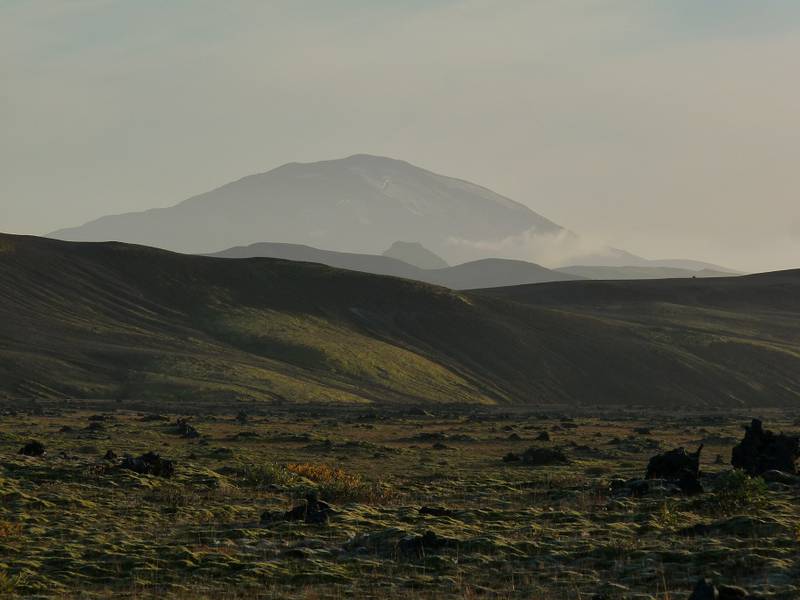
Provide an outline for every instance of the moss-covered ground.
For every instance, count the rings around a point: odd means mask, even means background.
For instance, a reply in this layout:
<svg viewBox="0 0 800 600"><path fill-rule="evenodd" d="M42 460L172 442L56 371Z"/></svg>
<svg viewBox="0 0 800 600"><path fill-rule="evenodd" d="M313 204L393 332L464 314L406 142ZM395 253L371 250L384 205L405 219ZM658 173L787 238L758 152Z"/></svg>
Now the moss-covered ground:
<svg viewBox="0 0 800 600"><path fill-rule="evenodd" d="M768 599L800 598L800 486L773 483L731 500L714 492L714 475L729 470L730 451L751 415L618 411L612 416L544 409L502 413L486 408L405 409L278 407L188 415L200 438L182 438L173 424L180 414L163 408L164 420L153 420L152 408L54 405L8 409L0 419L0 597L51 598L500 598L551 599L628 598L683 599L701 575L741 586ZM705 443L701 460L708 492L698 497L656 493L637 498L612 494L611 481L643 476L648 458L659 451ZM261 513L287 511L313 489L336 510L326 525L261 519ZM104 456L109 449L119 456L154 451L176 462L175 476L168 479L126 471ZM503 455L537 445L561 449L571 461L569 465L535 467L503 462ZM800 429L793 414L763 414L767 428L788 431ZM41 440L48 452L38 458L17 453L29 440ZM436 533L437 545L414 544L414 538L427 532ZM699 523L710 526L700 535L688 536L683 530ZM448 509L438 516L420 513L423 506ZM551 441L535 440L545 430Z"/></svg>

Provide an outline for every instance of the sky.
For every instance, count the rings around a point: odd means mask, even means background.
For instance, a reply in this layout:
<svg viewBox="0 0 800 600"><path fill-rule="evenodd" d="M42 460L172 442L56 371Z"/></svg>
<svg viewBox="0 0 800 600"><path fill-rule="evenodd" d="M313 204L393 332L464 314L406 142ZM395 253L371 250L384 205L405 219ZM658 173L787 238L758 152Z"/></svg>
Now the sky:
<svg viewBox="0 0 800 600"><path fill-rule="evenodd" d="M295 161L308 162L367 153L399 158L440 173L473 181L516 200L580 235L651 258L692 258L750 271L800 267L800 6L795 0L263 0L0 0L0 232L43 234L105 215L170 205L243 176Z"/></svg>

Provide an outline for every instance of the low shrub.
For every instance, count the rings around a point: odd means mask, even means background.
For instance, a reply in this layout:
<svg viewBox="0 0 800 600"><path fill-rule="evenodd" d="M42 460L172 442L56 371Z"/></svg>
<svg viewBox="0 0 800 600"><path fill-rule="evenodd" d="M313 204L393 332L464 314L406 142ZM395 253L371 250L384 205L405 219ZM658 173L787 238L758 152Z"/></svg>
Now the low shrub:
<svg viewBox="0 0 800 600"><path fill-rule="evenodd" d="M752 477L741 470L734 470L721 476L717 482L713 492L704 501L707 510L715 514L726 515L739 512L745 509L752 509L761 507L766 499L767 485L761 477Z"/></svg>

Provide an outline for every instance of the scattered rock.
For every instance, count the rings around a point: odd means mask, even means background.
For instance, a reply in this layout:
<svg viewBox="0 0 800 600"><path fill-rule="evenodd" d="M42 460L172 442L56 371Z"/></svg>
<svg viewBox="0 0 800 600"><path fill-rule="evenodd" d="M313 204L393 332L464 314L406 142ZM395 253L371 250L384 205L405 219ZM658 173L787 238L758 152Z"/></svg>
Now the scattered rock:
<svg viewBox="0 0 800 600"><path fill-rule="evenodd" d="M647 427L638 427L633 429L634 433L636 433L640 435L649 435L652 433L651 428Z"/></svg>
<svg viewBox="0 0 800 600"><path fill-rule="evenodd" d="M149 474L166 478L170 478L174 473L174 461L161 458L157 453L149 452L135 458L129 455L124 456L119 468L130 470L140 474Z"/></svg>
<svg viewBox="0 0 800 600"><path fill-rule="evenodd" d="M139 421L146 422L162 422L169 421L169 418L165 416L158 414L153 413L142 416Z"/></svg>
<svg viewBox="0 0 800 600"><path fill-rule="evenodd" d="M719 593L715 586L707 579L702 579L697 582L692 593L689 598L689 600L719 600Z"/></svg>
<svg viewBox="0 0 800 600"><path fill-rule="evenodd" d="M425 442L432 442L443 441L447 439L447 435L443 432L423 432L416 435L413 439L418 441Z"/></svg>
<svg viewBox="0 0 800 600"><path fill-rule="evenodd" d="M531 447L524 452L521 456L521 462L524 464L534 466L561 465L565 465L571 462L562 451L555 449Z"/></svg>
<svg viewBox="0 0 800 600"><path fill-rule="evenodd" d="M698 495L703 493L704 489L701 483L697 477L687 472L685 472L678 481L678 486L685 495L690 496Z"/></svg>
<svg viewBox="0 0 800 600"><path fill-rule="evenodd" d="M425 515L439 517L451 517L455 514L452 510L444 507L428 506L422 506L418 511L420 515Z"/></svg>
<svg viewBox="0 0 800 600"><path fill-rule="evenodd" d="M661 454L652 457L648 464L646 475L646 479L660 478L665 479L679 480L687 476L693 477L696 480L699 476L699 460L703 445L700 445L697 451L693 453L688 453L684 448L680 448Z"/></svg>
<svg viewBox="0 0 800 600"><path fill-rule="evenodd" d="M768 430L764 430L761 421L753 418L750 425L745 428L745 435L741 442L733 448L731 463L734 467L742 469L751 475L760 475L768 471L775 470L794 475L798 474L797 461L800 456L800 437L774 433Z"/></svg>
<svg viewBox="0 0 800 600"><path fill-rule="evenodd" d="M312 491L308 493L303 503L296 506L286 512L278 512L266 511L261 516L261 524L264 525L280 520L289 521L301 521L312 524L326 524L335 511L329 504L318 499L317 493Z"/></svg>
<svg viewBox="0 0 800 600"><path fill-rule="evenodd" d="M183 437L186 438L192 439L200 437L200 433L198 432L196 428L189 424L187 420L182 418L178 418L175 425L176 425L177 433Z"/></svg>
<svg viewBox="0 0 800 600"><path fill-rule="evenodd" d="M45 446L41 442L35 441L30 441L21 448L18 453L22 455L29 456L42 456L45 452Z"/></svg>
<svg viewBox="0 0 800 600"><path fill-rule="evenodd" d="M780 483L786 485L797 485L800 481L800 477L777 470L771 470L764 472L761 476L766 483Z"/></svg>
<svg viewBox="0 0 800 600"><path fill-rule="evenodd" d="M758 600L755 596L750 595L745 589L735 586L721 584L715 585L708 579L705 578L698 581L693 591L688 600Z"/></svg>
<svg viewBox="0 0 800 600"><path fill-rule="evenodd" d="M637 479L627 480L617 479L611 481L609 486L610 490L614 496L622 496L636 498L640 498L646 496L667 496L682 493L683 491L678 482L661 479Z"/></svg>
<svg viewBox="0 0 800 600"><path fill-rule="evenodd" d="M789 529L786 525L774 519L761 519L744 515L740 515L708 524L701 523L678 530L679 535L690 537L701 536L718 536L722 535L749 538L758 538L786 534Z"/></svg>
<svg viewBox="0 0 800 600"><path fill-rule="evenodd" d="M449 540L438 535L434 532L428 529L424 534L405 537L399 540L398 545L398 551L403 554L422 558L428 553L433 552L440 549L448 544Z"/></svg>

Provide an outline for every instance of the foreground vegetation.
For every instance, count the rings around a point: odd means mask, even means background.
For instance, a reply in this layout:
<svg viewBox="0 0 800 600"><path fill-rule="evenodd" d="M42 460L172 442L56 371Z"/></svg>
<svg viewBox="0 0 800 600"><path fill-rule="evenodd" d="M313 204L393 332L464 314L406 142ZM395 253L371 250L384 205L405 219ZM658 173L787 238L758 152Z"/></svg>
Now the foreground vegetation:
<svg viewBox="0 0 800 600"><path fill-rule="evenodd" d="M487 409L369 409L272 407L188 415L197 437L176 425L178 414L151 415L152 408L122 404L107 406L58 403L8 407L0 420L0 596L34 598L380 598L466 598L585 599L593 598L684 599L700 576L745 587L759 597L784 600L800 597L800 485L768 482L729 470L730 451L749 419L747 414L664 414L627 409L601 418L591 413L551 410L498 412ZM626 494L623 481L642 477L649 457L663 450L705 444L701 460L706 493L689 497L656 488L645 494ZM122 455L154 451L174 462L174 476L166 478L119 468ZM534 446L560 451L569 463L535 466L501 459ZM311 496L331 509L319 522L285 516ZM775 413L764 416L773 429L798 430L797 414ZM21 456L18 449L33 439L45 444L43 456Z"/></svg>

